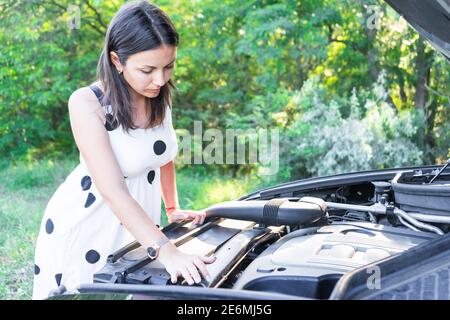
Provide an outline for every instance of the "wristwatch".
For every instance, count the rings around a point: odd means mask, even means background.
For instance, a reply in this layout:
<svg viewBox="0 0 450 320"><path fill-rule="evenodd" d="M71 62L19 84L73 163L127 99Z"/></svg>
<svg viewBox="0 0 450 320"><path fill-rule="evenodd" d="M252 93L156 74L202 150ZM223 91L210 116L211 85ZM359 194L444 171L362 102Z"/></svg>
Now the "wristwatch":
<svg viewBox="0 0 450 320"><path fill-rule="evenodd" d="M150 258L154 260L155 259L158 257L159 253L161 247L170 241L170 239L164 236L164 237L153 244L147 248L147 253Z"/></svg>

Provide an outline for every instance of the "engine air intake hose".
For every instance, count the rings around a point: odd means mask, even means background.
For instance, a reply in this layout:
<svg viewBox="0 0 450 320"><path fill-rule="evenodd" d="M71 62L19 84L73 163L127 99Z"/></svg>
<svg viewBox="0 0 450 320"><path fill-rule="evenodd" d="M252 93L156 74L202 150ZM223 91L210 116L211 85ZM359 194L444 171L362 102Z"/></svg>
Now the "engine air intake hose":
<svg viewBox="0 0 450 320"><path fill-rule="evenodd" d="M218 217L251 221L273 226L290 225L303 225L313 223L326 215L326 207L325 203L322 199L310 197L305 197L296 202L292 202L287 199L281 198L269 200L230 201L217 204L205 209L206 217Z"/></svg>

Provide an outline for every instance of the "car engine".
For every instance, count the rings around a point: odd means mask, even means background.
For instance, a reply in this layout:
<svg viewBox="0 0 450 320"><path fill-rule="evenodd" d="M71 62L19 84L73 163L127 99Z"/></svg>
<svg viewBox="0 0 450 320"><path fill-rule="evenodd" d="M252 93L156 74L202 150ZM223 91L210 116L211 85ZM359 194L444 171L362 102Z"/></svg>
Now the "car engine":
<svg viewBox="0 0 450 320"><path fill-rule="evenodd" d="M388 258L398 256L410 249L443 236L450 230L450 173L441 168L425 168L410 170L399 170L387 173L353 177L339 177L323 182L316 180L288 188L268 189L239 200L220 203L206 209L207 219L203 225L193 225L189 222L169 225L161 230L184 252L205 255L216 254L217 260L207 267L212 279L202 281L198 286L206 288L220 288L253 292L266 292L284 294L307 299L329 299L336 284L343 276L357 269ZM149 260L144 249L135 241L108 257L108 262L94 277L94 283L114 283L171 286L169 275L158 261ZM187 285L183 280L178 285Z"/></svg>

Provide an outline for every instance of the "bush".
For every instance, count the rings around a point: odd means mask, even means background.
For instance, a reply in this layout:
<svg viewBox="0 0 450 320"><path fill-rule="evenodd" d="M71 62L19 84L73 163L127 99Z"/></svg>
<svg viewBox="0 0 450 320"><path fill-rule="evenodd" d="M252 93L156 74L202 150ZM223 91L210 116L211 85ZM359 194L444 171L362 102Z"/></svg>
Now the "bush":
<svg viewBox="0 0 450 320"><path fill-rule="evenodd" d="M344 99L334 100L327 102L323 96L323 91L317 78L313 78L306 82L301 91L292 95L292 99L298 112L291 126L284 129L282 141L280 159L280 166L283 172L287 172L290 178L295 178L318 175L326 175L354 171L422 164L423 154L420 147L420 133L425 122L423 113L415 110L398 112L390 107L385 101L384 79L382 73L379 80L374 85L371 92L358 92L354 89L348 101ZM348 116L343 116L344 111L349 109ZM364 104L359 103L365 99Z"/></svg>

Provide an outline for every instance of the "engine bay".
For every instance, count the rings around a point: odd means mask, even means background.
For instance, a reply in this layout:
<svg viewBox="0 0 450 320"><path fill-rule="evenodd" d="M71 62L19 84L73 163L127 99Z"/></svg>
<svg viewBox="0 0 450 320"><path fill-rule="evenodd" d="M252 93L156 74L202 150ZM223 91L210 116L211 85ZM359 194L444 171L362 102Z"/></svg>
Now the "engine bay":
<svg viewBox="0 0 450 320"><path fill-rule="evenodd" d="M265 292L278 293L308 299L328 299L340 278L354 270L391 257L397 256L417 246L440 237L450 231L450 173L441 168L422 168L411 170L392 172L386 180L376 177L352 183L335 181L324 186L292 189L288 192L275 194L270 191L244 199L218 204L207 209L207 219L203 225L193 225L189 222L169 225L162 230L182 252L202 255L216 254L217 261L207 267L212 279L204 280L196 286L253 292ZM94 277L94 283L114 283L171 286L169 275L158 261L150 261L144 248L135 242L108 257L108 262ZM188 286L183 280L176 285Z"/></svg>

